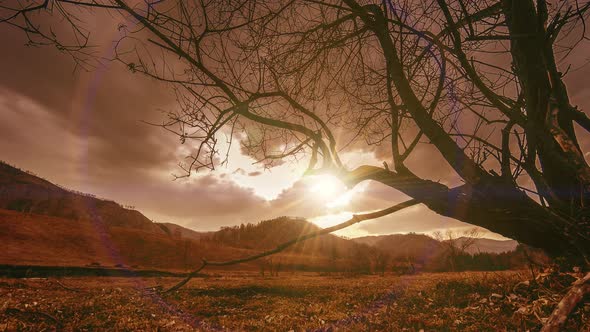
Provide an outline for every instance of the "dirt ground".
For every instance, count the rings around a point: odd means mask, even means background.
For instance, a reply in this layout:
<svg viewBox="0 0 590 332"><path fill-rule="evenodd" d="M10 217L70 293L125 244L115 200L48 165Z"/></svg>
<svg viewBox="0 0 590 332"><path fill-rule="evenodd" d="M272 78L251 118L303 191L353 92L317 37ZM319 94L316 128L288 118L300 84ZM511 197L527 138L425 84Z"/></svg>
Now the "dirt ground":
<svg viewBox="0 0 590 332"><path fill-rule="evenodd" d="M173 285L179 278L114 278L90 277L72 278L0 279L0 331L42 331L46 330L85 331L109 330L124 331L255 331L360 331L534 331L539 329L544 318L548 316L554 304L533 292L515 290L514 285L530 277L524 272L484 272L425 274L406 276L352 276L285 273L276 277L263 277L252 274L223 272L204 278L195 279L177 292L161 295L151 289ZM586 305L577 310L568 323L568 330L590 331L590 307Z"/></svg>

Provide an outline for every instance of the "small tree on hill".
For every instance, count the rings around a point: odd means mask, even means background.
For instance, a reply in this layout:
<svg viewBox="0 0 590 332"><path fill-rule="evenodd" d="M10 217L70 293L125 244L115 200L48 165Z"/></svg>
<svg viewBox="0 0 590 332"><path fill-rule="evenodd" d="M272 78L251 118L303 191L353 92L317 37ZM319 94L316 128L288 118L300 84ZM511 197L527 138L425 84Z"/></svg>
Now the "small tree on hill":
<svg viewBox="0 0 590 332"><path fill-rule="evenodd" d="M461 233L458 233L452 230L448 230L443 233L439 231L434 233L434 238L440 242L445 249L445 254L448 260L451 271L456 271L462 268L460 265L460 257L466 255L469 249L474 246L475 243L480 236L480 232L476 227Z"/></svg>
<svg viewBox="0 0 590 332"><path fill-rule="evenodd" d="M384 276L385 272L386 271L389 264L391 258L389 254L381 250L375 250L373 251L374 273L378 273L382 276Z"/></svg>

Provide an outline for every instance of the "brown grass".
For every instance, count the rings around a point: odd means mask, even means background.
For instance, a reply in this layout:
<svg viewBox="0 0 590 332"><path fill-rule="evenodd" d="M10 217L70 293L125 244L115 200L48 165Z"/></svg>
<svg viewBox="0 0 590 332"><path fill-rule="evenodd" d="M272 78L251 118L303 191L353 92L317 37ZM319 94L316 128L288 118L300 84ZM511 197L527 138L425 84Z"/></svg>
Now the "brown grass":
<svg viewBox="0 0 590 332"><path fill-rule="evenodd" d="M420 331L445 330L458 331L537 330L541 324L534 312L518 312L519 308L527 305L530 309L533 299L518 298L512 291L513 285L527 277L517 272L424 274L412 276L351 276L306 274L286 274L271 278L263 278L252 274L223 272L223 274L194 280L178 292L163 296L150 291L148 287L169 286L178 280L173 278L60 278L61 285L51 279L0 279L0 331L24 330L29 331L52 330L59 328L67 330L153 330L175 331L204 330L264 330L268 331L333 330ZM589 330L588 308L581 308L571 320L568 328L576 330ZM547 315L552 308L542 308L541 315Z"/></svg>

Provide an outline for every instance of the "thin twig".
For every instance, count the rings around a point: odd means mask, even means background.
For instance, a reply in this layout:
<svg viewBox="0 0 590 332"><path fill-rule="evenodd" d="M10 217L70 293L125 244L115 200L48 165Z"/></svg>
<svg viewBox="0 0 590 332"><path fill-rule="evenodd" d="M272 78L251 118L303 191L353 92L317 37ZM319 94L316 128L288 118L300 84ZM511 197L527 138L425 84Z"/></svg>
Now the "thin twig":
<svg viewBox="0 0 590 332"><path fill-rule="evenodd" d="M61 324L59 320L53 316L49 314L43 312L37 311L28 311L22 310L15 308L8 308L5 310L5 314L10 315L12 315L18 318L21 318L28 315L29 316L36 316L44 318L44 319L52 321L57 327L61 327Z"/></svg>
<svg viewBox="0 0 590 332"><path fill-rule="evenodd" d="M66 290L70 291L75 292L87 293L87 291L78 289L71 288L65 285L59 281L57 280L53 280L55 283Z"/></svg>

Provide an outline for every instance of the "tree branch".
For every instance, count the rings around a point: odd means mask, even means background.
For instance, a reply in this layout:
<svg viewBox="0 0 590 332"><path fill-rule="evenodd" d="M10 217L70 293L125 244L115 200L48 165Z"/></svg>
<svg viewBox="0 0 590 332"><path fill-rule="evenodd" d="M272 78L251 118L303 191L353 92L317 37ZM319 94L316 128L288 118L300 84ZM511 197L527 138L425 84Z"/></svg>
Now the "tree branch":
<svg viewBox="0 0 590 332"><path fill-rule="evenodd" d="M570 290L566 294L558 304L541 330L541 332L557 332L562 330L570 314L590 291L590 272L585 277L575 282Z"/></svg>
<svg viewBox="0 0 590 332"><path fill-rule="evenodd" d="M218 262L211 262L204 259L200 267L191 272L180 282L164 292L165 293L171 292L177 290L183 286L202 270L208 266L227 266L239 264L251 261L278 253L297 243L313 238L331 233L361 222L382 217L419 203L416 199L411 199L384 209L372 212L361 214L355 214L349 220L333 226L316 231L301 235L289 241L282 243L273 249L243 258L233 260Z"/></svg>

